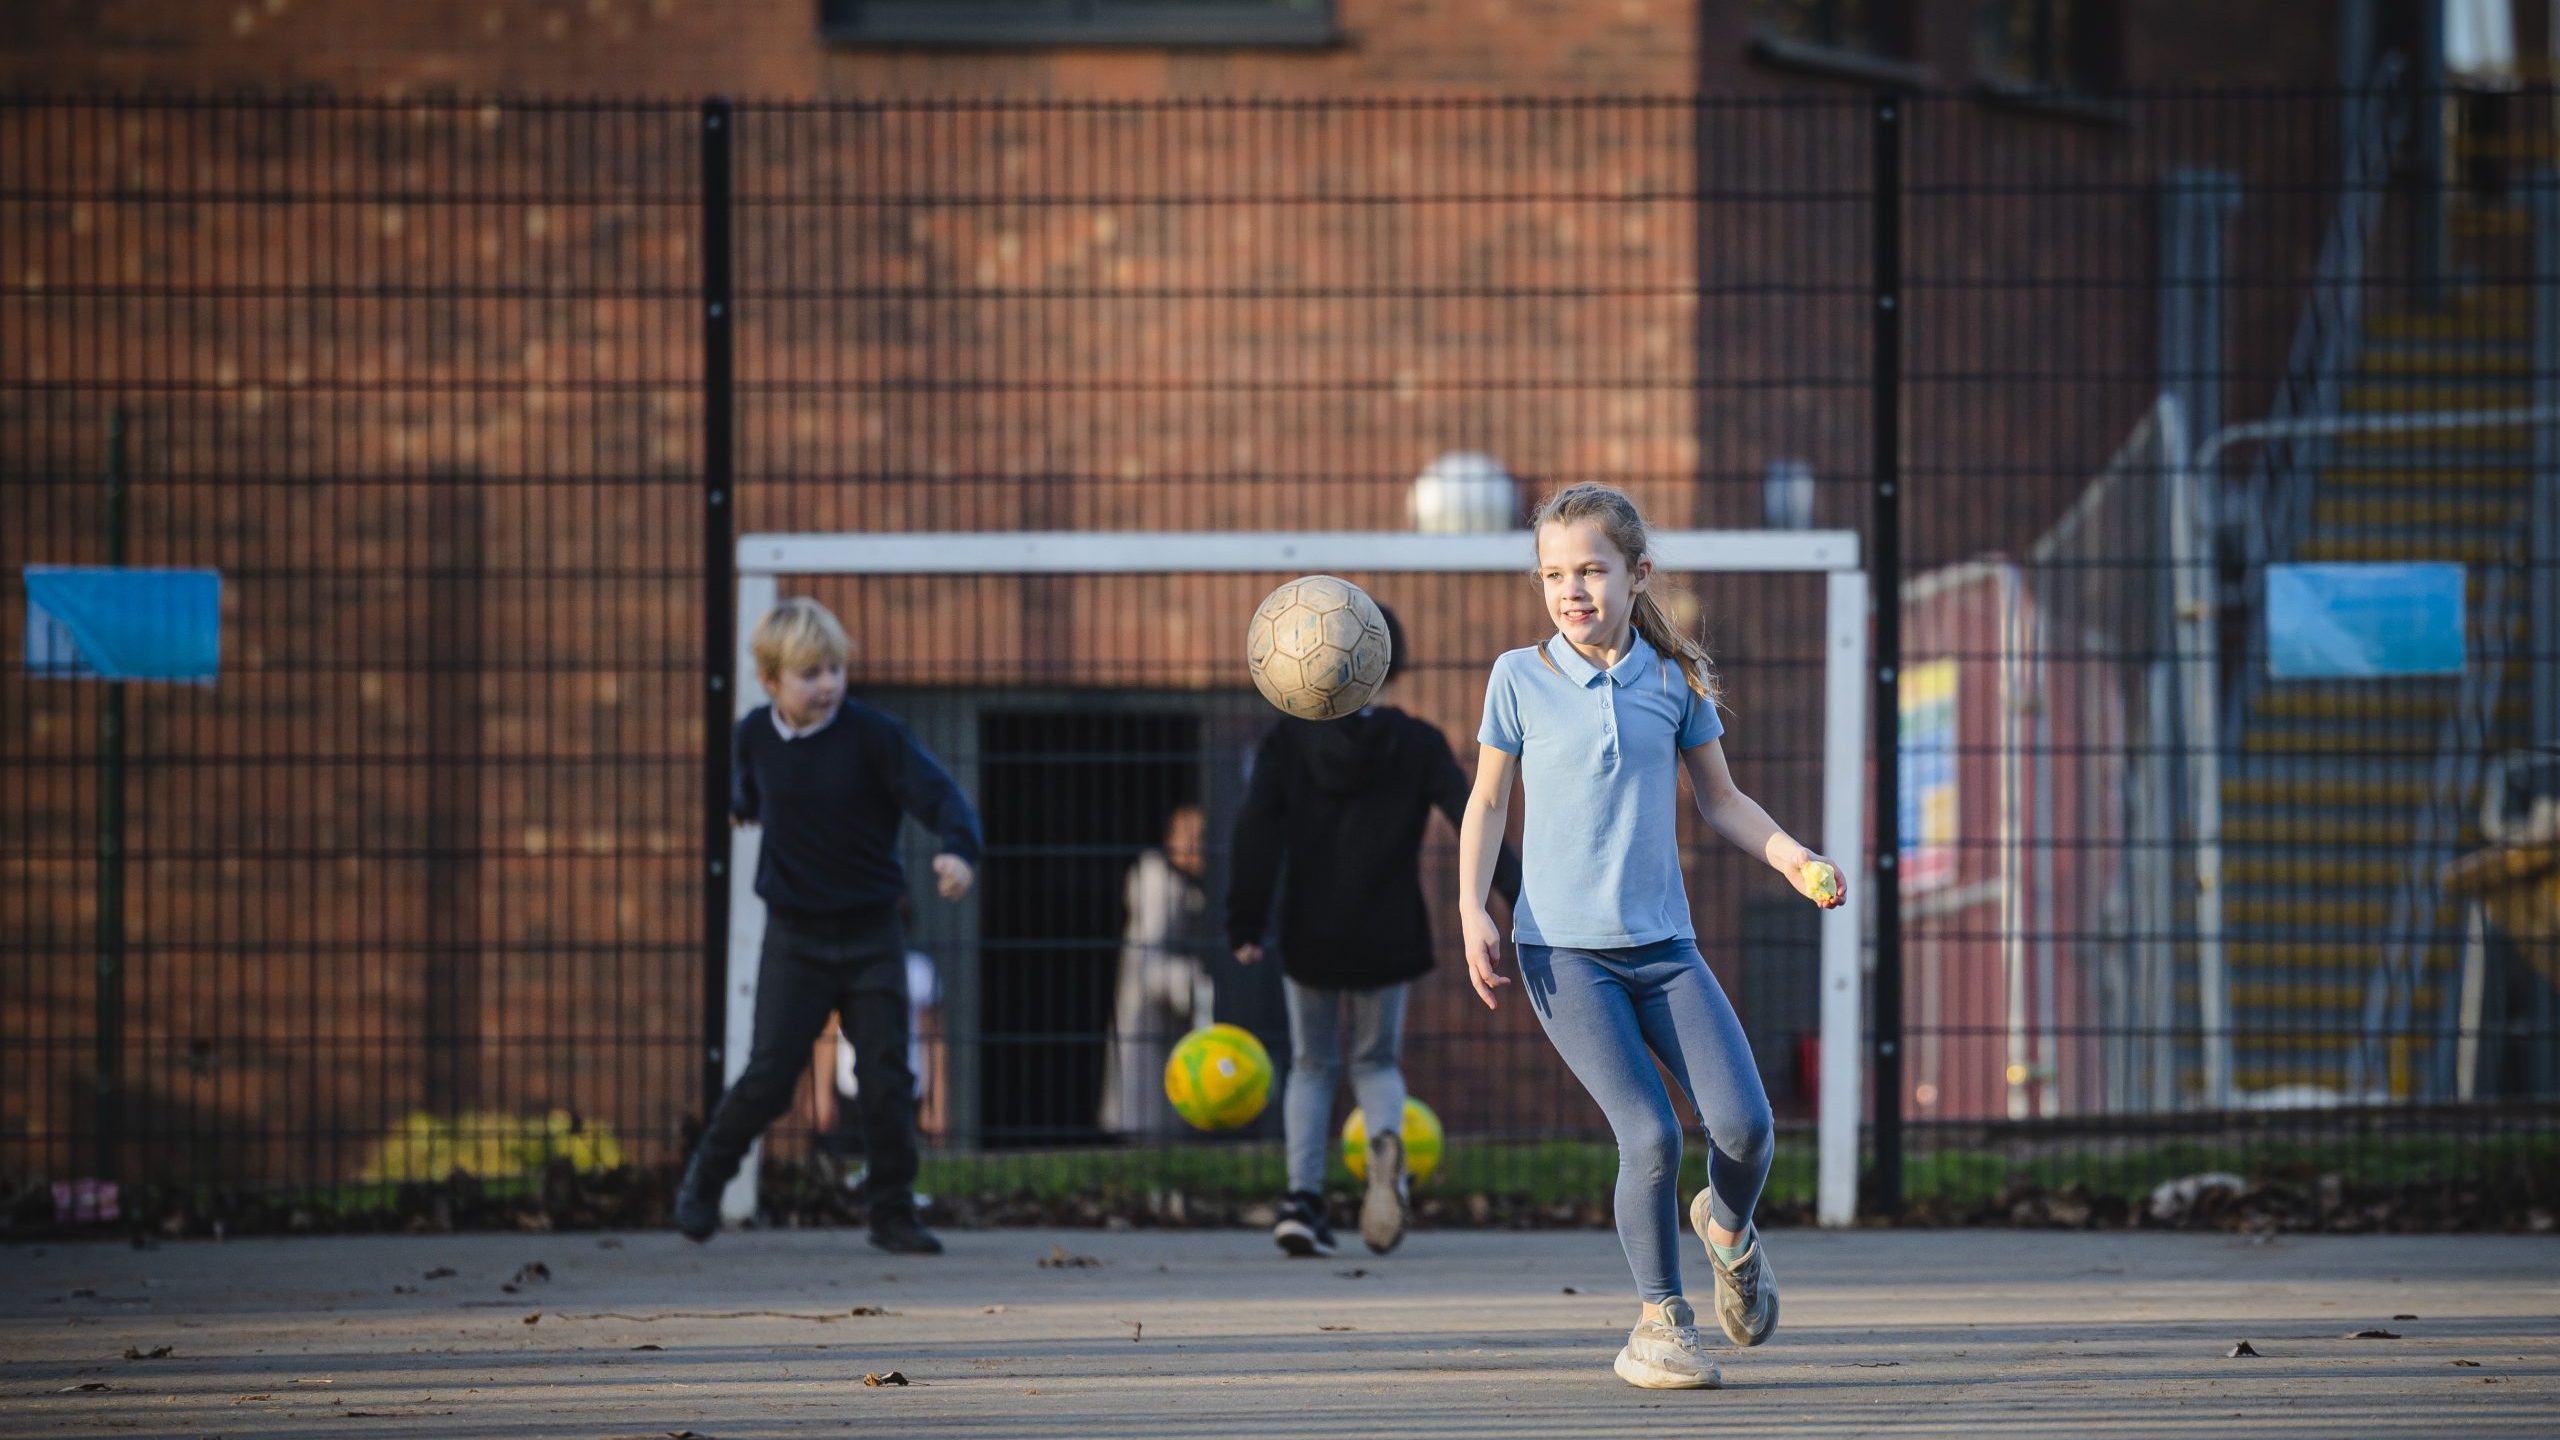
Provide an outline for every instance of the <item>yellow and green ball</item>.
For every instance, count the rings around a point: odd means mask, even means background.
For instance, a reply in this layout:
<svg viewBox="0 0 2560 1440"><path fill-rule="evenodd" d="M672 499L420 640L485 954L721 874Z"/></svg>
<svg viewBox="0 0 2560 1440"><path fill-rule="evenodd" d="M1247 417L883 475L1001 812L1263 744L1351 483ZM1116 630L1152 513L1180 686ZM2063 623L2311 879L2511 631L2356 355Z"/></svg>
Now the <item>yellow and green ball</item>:
<svg viewBox="0 0 2560 1440"><path fill-rule="evenodd" d="M1273 1066L1265 1046L1250 1032L1234 1024L1220 1023L1193 1031L1178 1041L1163 1071L1166 1096L1178 1114L1196 1128L1213 1131L1237 1128L1255 1121L1267 1104L1273 1084Z"/></svg>
<svg viewBox="0 0 2560 1440"><path fill-rule="evenodd" d="M1420 1100L1408 1097L1404 1106L1401 1131L1407 1174L1416 1184L1427 1179L1436 1168L1441 1158L1444 1141L1443 1129L1435 1113ZM1368 1136L1363 1112L1355 1107L1342 1129L1341 1146L1343 1160L1355 1180L1365 1180Z"/></svg>

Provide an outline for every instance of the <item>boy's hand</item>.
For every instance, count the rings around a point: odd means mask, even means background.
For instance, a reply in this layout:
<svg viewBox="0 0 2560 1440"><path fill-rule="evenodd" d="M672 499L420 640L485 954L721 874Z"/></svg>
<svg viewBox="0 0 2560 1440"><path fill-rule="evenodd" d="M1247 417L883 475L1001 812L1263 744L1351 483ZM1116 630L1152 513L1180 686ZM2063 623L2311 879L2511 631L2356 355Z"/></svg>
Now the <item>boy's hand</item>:
<svg viewBox="0 0 2560 1440"><path fill-rule="evenodd" d="M1462 913L1463 949L1471 985L1489 1009L1499 1008L1494 991L1513 982L1498 972L1500 953L1499 936L1488 913L1480 907L1468 907Z"/></svg>
<svg viewBox="0 0 2560 1440"><path fill-rule="evenodd" d="M1255 942L1249 942L1235 947L1234 954L1238 963L1249 966L1259 963L1265 956L1264 946Z"/></svg>
<svg viewBox="0 0 2560 1440"><path fill-rule="evenodd" d="M957 855L947 853L934 856L932 868L937 878L937 891L943 900L956 902L967 894L974 880L974 869L969 863Z"/></svg>

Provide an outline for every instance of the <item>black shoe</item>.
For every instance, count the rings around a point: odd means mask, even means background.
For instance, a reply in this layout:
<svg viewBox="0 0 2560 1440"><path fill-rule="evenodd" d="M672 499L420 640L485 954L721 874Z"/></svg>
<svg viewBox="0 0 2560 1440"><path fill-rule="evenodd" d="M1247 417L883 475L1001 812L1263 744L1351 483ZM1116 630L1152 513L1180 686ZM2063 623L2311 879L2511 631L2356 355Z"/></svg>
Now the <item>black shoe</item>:
<svg viewBox="0 0 2560 1440"><path fill-rule="evenodd" d="M1337 1243L1327 1219L1323 1197L1309 1192L1294 1192L1283 1198L1272 1233L1275 1243L1290 1256L1301 1258L1333 1255Z"/></svg>
<svg viewBox="0 0 2560 1440"><path fill-rule="evenodd" d="M916 1220L912 1213L892 1212L872 1218L868 1240L873 1247L895 1254L914 1255L943 1254L943 1244Z"/></svg>
<svg viewBox="0 0 2560 1440"><path fill-rule="evenodd" d="M721 1227L720 1196L726 1184L713 1182L701 1152L697 1151L687 1166L674 1203L674 1219L679 1232L697 1243L707 1242Z"/></svg>

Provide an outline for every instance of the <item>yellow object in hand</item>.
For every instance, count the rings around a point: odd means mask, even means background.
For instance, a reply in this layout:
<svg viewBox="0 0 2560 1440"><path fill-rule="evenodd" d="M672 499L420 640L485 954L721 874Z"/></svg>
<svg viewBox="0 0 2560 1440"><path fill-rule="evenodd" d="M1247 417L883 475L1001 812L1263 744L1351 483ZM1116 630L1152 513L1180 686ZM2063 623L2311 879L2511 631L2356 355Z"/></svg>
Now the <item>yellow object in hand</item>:
<svg viewBox="0 0 2560 1440"><path fill-rule="evenodd" d="M1808 895L1818 903L1826 904L1838 898L1841 892L1840 878L1836 868L1825 861L1806 861L1800 869Z"/></svg>

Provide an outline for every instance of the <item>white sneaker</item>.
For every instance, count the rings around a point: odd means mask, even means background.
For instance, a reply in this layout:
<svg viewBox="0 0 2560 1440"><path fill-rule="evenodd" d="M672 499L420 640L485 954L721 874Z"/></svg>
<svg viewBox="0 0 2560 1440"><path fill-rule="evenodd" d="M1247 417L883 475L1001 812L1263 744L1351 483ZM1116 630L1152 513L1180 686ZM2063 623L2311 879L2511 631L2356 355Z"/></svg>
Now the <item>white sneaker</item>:
<svg viewBox="0 0 2560 1440"><path fill-rule="evenodd" d="M1404 1162L1404 1151L1400 1135L1391 1131L1376 1135L1369 1140L1367 1163L1367 1186L1360 1213L1360 1230L1365 1243L1375 1253L1383 1255L1393 1250L1404 1236L1408 1221L1408 1180Z"/></svg>
<svg viewBox="0 0 2560 1440"><path fill-rule="evenodd" d="M1737 1346L1750 1347L1765 1343L1778 1327L1779 1297L1773 1271L1755 1225L1749 1233L1750 1244L1740 1259L1728 1266L1708 1238L1711 1219L1711 1191L1702 1188L1693 1199L1689 1214L1692 1229L1705 1247L1716 1278L1715 1309L1721 1331Z"/></svg>
<svg viewBox="0 0 2560 1440"><path fill-rule="evenodd" d="M1685 1298L1674 1296L1661 1303L1661 1320L1642 1319L1632 1330L1613 1367L1616 1375L1635 1387L1653 1389L1720 1389L1721 1375L1716 1361L1707 1353L1705 1337L1695 1325L1694 1309Z"/></svg>

